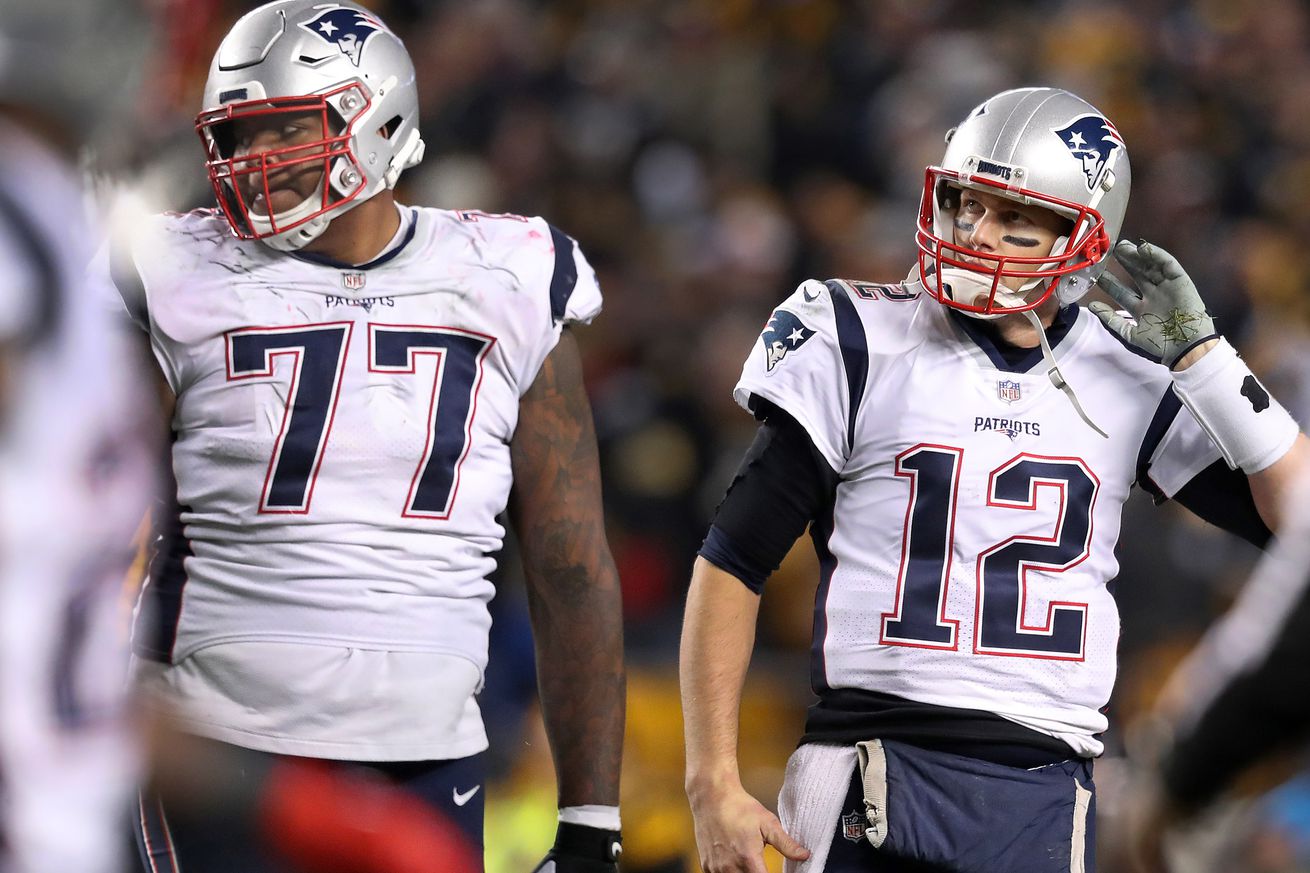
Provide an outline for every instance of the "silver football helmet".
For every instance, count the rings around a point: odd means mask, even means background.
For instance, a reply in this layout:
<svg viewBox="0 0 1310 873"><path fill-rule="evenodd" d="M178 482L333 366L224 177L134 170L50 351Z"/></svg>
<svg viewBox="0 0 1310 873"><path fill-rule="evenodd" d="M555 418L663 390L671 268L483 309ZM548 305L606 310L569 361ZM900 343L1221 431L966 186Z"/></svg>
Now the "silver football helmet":
<svg viewBox="0 0 1310 873"><path fill-rule="evenodd" d="M947 150L940 166L927 167L916 236L919 276L929 293L946 305L982 319L1037 308L1054 294L1063 305L1076 301L1093 287L1119 234L1129 196L1131 175L1126 145L1114 126L1098 109L1070 92L1051 88L1022 88L999 93L975 108L961 124L947 135ZM971 188L1052 210L1069 221L1069 230L1045 257L1003 257L970 249L953 242L953 222L961 188ZM1005 286L1004 278L1024 280L1018 291Z"/></svg>
<svg viewBox="0 0 1310 873"><path fill-rule="evenodd" d="M206 148L208 174L219 204L236 234L243 239L257 239L282 252L300 249L323 233L331 220L398 182L402 171L419 163L425 149L418 130L418 103L413 64L401 40L375 15L349 0L277 0L242 16L223 40L212 62L196 127ZM238 153L232 124L244 118L266 122L307 114L322 122L323 138L308 144ZM317 191L294 207L262 211L256 202L273 203L269 176L302 169L322 170Z"/></svg>

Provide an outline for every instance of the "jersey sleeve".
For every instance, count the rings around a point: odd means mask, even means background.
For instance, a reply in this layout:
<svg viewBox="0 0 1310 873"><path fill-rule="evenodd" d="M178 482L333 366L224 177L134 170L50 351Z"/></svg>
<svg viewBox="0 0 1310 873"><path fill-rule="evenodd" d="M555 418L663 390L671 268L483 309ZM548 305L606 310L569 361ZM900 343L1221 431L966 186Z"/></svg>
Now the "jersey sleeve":
<svg viewBox="0 0 1310 873"><path fill-rule="evenodd" d="M162 305L158 300L160 287L176 282L175 258L187 256L177 251L183 244L185 217L161 214L143 218L130 235L103 245L91 263L91 271L102 291L103 305L111 309L121 321L129 321L148 336L150 348L170 389L176 394L181 393L180 348L159 329L153 310Z"/></svg>
<svg viewBox="0 0 1310 873"><path fill-rule="evenodd" d="M1181 403L1170 387L1164 394L1146 434L1139 457L1138 482L1158 499L1172 498L1189 482L1216 461L1221 459L1221 454L1193 416Z"/></svg>
<svg viewBox="0 0 1310 873"><path fill-rule="evenodd" d="M550 289L552 318L565 324L580 323L590 323L599 313L602 307L602 298L596 273L574 239L552 225L549 225L554 251L554 261Z"/></svg>
<svg viewBox="0 0 1310 873"><path fill-rule="evenodd" d="M502 221L497 228L504 264L519 277L520 289L532 301L519 317L516 328L523 336L525 355L518 360L522 368L516 372L521 393L529 389L546 359L556 346L563 328L568 325L590 323L602 309L602 297L595 272L574 239L541 218L533 217L516 222Z"/></svg>
<svg viewBox="0 0 1310 873"><path fill-rule="evenodd" d="M786 412L802 426L826 462L835 472L843 470L849 457L858 395L863 386L857 383L867 371L867 354L864 330L843 289L809 279L773 311L745 361L742 375L734 390L734 400L749 411L752 396L762 397Z"/></svg>

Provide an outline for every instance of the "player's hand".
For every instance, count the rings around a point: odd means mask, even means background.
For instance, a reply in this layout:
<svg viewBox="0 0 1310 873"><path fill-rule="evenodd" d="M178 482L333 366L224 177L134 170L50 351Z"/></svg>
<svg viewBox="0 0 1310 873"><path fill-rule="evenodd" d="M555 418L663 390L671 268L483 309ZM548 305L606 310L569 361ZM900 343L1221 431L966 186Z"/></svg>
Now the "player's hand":
<svg viewBox="0 0 1310 873"><path fill-rule="evenodd" d="M809 858L810 852L786 832L777 817L739 786L728 789L719 789L691 800L700 863L704 873L767 873L762 850L770 844L789 860L803 861Z"/></svg>
<svg viewBox="0 0 1310 873"><path fill-rule="evenodd" d="M533 873L618 873L618 859L622 852L620 832L565 822L561 822L558 827L555 844L540 863L534 869Z"/></svg>
<svg viewBox="0 0 1310 873"><path fill-rule="evenodd" d="M1095 301L1088 308L1128 343L1159 359L1172 368L1182 355L1203 340L1216 336L1214 324L1192 281L1176 259L1164 249L1144 241L1136 243L1121 239L1113 250L1114 256L1132 278L1138 288L1132 289L1106 270L1101 274L1096 283L1133 317L1128 319L1108 305Z"/></svg>

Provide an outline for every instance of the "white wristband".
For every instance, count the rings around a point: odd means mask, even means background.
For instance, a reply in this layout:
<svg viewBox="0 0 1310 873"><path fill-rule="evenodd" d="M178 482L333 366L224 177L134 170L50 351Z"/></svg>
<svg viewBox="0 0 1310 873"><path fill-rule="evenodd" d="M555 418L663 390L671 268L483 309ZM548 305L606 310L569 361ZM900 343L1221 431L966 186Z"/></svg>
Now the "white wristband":
<svg viewBox="0 0 1310 873"><path fill-rule="evenodd" d="M621 829L620 811L618 806L594 805L575 806L559 808L559 822L574 824L605 830L617 831Z"/></svg>
<svg viewBox="0 0 1310 873"><path fill-rule="evenodd" d="M1263 387L1227 341L1221 337L1218 343L1187 369L1172 373L1175 392L1217 446L1230 467L1252 474L1269 467L1289 450L1301 429L1288 413Z"/></svg>

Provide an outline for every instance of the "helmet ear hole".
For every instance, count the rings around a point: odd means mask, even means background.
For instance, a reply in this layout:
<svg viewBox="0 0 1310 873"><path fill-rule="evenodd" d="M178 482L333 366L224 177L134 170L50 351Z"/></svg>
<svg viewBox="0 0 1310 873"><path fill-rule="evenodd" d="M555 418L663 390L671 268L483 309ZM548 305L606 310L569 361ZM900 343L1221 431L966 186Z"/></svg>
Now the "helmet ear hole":
<svg viewBox="0 0 1310 873"><path fill-rule="evenodd" d="M235 151L235 135L232 123L228 121L210 125L209 132L213 139L215 149L219 157L226 159L231 159Z"/></svg>
<svg viewBox="0 0 1310 873"><path fill-rule="evenodd" d="M961 201L961 189L945 180L939 180L936 189L936 200L939 208L946 211L953 211L958 208Z"/></svg>
<svg viewBox="0 0 1310 873"><path fill-rule="evenodd" d="M396 131L403 122L403 118L399 115L395 115L391 119L381 126L380 131L383 137L387 139L391 139Z"/></svg>

